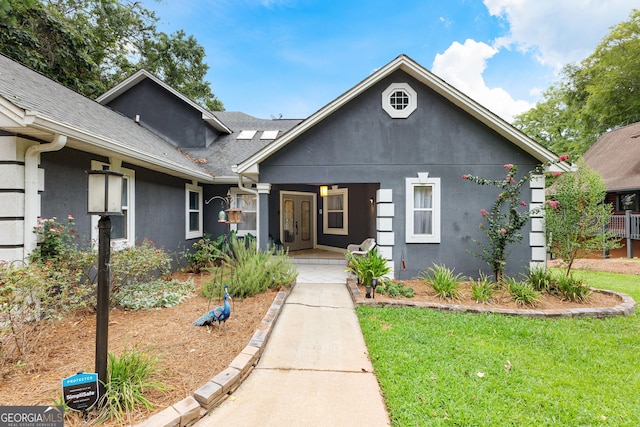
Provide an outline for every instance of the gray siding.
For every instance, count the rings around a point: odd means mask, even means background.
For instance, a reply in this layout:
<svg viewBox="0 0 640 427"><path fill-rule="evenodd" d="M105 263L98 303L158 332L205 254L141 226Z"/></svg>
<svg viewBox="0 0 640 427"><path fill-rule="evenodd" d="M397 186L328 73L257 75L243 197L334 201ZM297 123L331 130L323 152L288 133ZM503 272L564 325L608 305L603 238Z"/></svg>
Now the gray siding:
<svg viewBox="0 0 640 427"><path fill-rule="evenodd" d="M109 102L108 106L113 109L132 119L139 115L141 125L157 132L177 147L189 148L208 147L215 138L219 135L217 131L202 120L202 113L187 104L149 79L145 79L117 98Z"/></svg>
<svg viewBox="0 0 640 427"><path fill-rule="evenodd" d="M461 176L468 173L495 179L504 178L503 164L510 163L518 165L521 172L529 171L537 164L536 160L411 77L399 71L379 83L260 164L260 180L287 189L286 183L306 182L317 184L365 184L393 190L395 244L393 251L396 273L407 279L435 264L444 264L463 274L477 276L479 269L489 273L487 265L467 252L478 248L473 239L483 240L484 236L478 227L481 220L480 209L489 209L498 193L494 187L480 186L463 180ZM418 172L428 172L430 177L441 177L442 240L440 244L405 244L405 178L416 177ZM408 82L418 94L418 108L408 119L392 119L381 109L381 94L390 83ZM517 247L513 246L507 274L519 273L529 262L528 232L525 228L523 244ZM400 261L403 254L408 271L400 271ZM522 196L529 203L530 192L525 187ZM352 243L363 239L355 236L348 236ZM350 189L350 196L359 193ZM350 205L350 212L358 210ZM343 242L337 246L346 247Z"/></svg>
<svg viewBox="0 0 640 427"><path fill-rule="evenodd" d="M185 240L185 180L124 163L122 167L135 170L135 219L136 245L144 239L150 239L158 246L172 253L181 252L191 247L193 240ZM69 214L75 217L81 242L88 243L91 237L90 218L87 214L87 176L85 172L91 169L91 160L107 162L107 159L65 147L62 151L42 154L41 166L45 171L45 189L42 195L42 215L49 218L54 216L63 221Z"/></svg>

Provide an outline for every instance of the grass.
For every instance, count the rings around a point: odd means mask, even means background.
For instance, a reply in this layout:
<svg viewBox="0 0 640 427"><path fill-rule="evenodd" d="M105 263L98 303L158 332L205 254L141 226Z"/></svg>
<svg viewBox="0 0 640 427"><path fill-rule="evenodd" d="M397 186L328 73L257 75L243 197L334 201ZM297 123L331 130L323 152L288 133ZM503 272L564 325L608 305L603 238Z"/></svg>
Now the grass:
<svg viewBox="0 0 640 427"><path fill-rule="evenodd" d="M394 426L446 425L451 426L640 426L640 402L637 397L640 386L640 315L602 319L534 319L487 314L460 314L413 308L377 308L361 306L357 311L368 348ZM576 271L576 277L582 277L595 287L621 291L640 301L640 286L638 276Z"/></svg>

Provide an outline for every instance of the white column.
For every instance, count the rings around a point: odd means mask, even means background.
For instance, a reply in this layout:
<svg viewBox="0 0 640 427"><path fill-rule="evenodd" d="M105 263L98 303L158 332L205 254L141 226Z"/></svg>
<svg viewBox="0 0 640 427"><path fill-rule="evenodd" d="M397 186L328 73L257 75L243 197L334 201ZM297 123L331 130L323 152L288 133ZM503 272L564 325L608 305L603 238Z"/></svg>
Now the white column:
<svg viewBox="0 0 640 427"><path fill-rule="evenodd" d="M376 238L377 250L380 255L387 259L387 263L391 270L387 277L394 277L393 248L395 244L395 235L393 229L393 218L395 215L395 208L392 197L393 195L392 189L378 189L376 193L376 226L377 236Z"/></svg>
<svg viewBox="0 0 640 427"><path fill-rule="evenodd" d="M531 231L529 234L529 242L531 253L530 268L546 268L547 249L546 244L544 218L545 188L545 177L542 175L534 175L530 181L531 197L530 210L537 210L537 212L532 214L531 219Z"/></svg>

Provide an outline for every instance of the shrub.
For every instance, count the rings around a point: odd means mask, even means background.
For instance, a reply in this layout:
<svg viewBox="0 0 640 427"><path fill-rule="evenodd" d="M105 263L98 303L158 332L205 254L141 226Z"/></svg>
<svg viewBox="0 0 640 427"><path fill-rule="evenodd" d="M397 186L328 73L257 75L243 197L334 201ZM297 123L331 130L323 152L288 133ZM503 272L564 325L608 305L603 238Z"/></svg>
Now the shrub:
<svg viewBox="0 0 640 427"><path fill-rule="evenodd" d="M527 281L536 291L545 292L553 292L555 282L551 273L551 272L543 267L533 267L528 269Z"/></svg>
<svg viewBox="0 0 640 427"><path fill-rule="evenodd" d="M224 255L225 264L231 267L232 274L228 284L230 294L234 297L242 298L264 292L268 289L277 289L291 284L297 276L297 270L283 249L278 250L271 248L265 251L259 250L255 238L231 240L230 252Z"/></svg>
<svg viewBox="0 0 640 427"><path fill-rule="evenodd" d="M471 284L472 295L475 301L485 303L489 301L492 298L495 291L495 283L484 273L480 272L479 278Z"/></svg>
<svg viewBox="0 0 640 427"><path fill-rule="evenodd" d="M105 384L105 393L100 402L102 407L98 422L114 419L123 425L123 415L141 405L148 409L153 408L153 404L145 397L144 392L151 390L166 390L168 386L152 378L159 370L157 366L158 359L137 350L133 349L124 352L119 358L112 353L108 353L108 361L107 384Z"/></svg>
<svg viewBox="0 0 640 427"><path fill-rule="evenodd" d="M135 246L118 251L112 251L111 256L111 274L112 272L111 285L112 299L123 288L131 284L149 282L166 275L170 272L171 266L171 256L161 249L157 247L149 240L145 239L139 246Z"/></svg>
<svg viewBox="0 0 640 427"><path fill-rule="evenodd" d="M511 295L514 301L519 305L529 305L533 306L537 304L538 297L541 296L539 292L535 290L531 284L527 282L520 282L512 278L506 278L506 289Z"/></svg>
<svg viewBox="0 0 640 427"><path fill-rule="evenodd" d="M132 310L147 310L155 308L166 308L178 305L194 291L195 287L192 281L181 282L177 280L166 281L164 280L154 280L154 281L142 283L135 283L121 289L114 298L115 304L122 308Z"/></svg>
<svg viewBox="0 0 640 427"><path fill-rule="evenodd" d="M359 283L365 285L370 285L373 278L381 278L391 271L386 259L378 253L376 247L364 255L349 253L345 255L348 261L347 271L353 274L357 277Z"/></svg>
<svg viewBox="0 0 640 427"><path fill-rule="evenodd" d="M465 277L460 274L454 274L452 269L450 269L444 266L434 264L434 266L430 268L425 272L421 272L419 277L432 286L437 296L444 299L458 299L460 282Z"/></svg>
<svg viewBox="0 0 640 427"><path fill-rule="evenodd" d="M557 285L557 289L561 297L568 300L576 302L581 302L586 301L591 293L589 286L584 283L581 279L577 278L570 274L569 276L561 275L556 279Z"/></svg>
<svg viewBox="0 0 640 427"><path fill-rule="evenodd" d="M413 287L405 288L404 282L394 282L389 279L380 279L375 289L376 293L381 294L386 294L391 297L395 297L400 296L407 298L413 298L415 294Z"/></svg>
<svg viewBox="0 0 640 427"><path fill-rule="evenodd" d="M33 231L37 236L38 242L38 246L30 253L30 262L65 261L71 259L66 256L72 250L76 249L77 230L74 229L75 224L73 216L68 215L65 223L58 222L56 217L48 218L38 218L38 222Z"/></svg>

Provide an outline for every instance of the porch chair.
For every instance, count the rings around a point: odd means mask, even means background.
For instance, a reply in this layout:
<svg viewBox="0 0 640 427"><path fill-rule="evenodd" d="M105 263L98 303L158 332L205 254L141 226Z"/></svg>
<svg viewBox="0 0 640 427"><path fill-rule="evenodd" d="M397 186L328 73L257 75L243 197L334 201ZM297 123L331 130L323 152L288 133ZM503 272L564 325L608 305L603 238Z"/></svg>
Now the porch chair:
<svg viewBox="0 0 640 427"><path fill-rule="evenodd" d="M376 243L374 238L367 238L360 244L349 244L347 247L347 251L354 254L359 255L366 255L370 251L376 247Z"/></svg>

